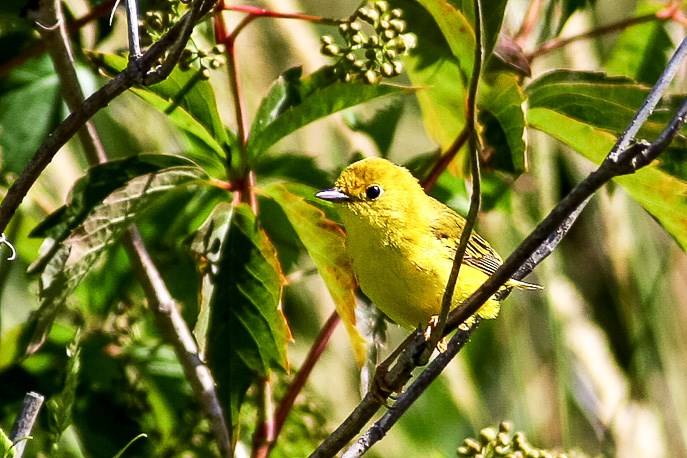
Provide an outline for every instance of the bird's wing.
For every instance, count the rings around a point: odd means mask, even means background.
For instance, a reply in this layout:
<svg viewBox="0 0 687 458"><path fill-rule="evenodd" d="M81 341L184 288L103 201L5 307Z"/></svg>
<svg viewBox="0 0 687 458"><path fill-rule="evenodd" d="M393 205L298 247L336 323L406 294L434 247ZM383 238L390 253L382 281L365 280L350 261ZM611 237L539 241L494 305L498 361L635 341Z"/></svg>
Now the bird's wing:
<svg viewBox="0 0 687 458"><path fill-rule="evenodd" d="M459 240L465 224L464 218L438 202L441 207L436 207L437 212L432 224L432 229L436 238L449 248L450 258L453 259L455 255L457 246ZM488 274L491 276L502 263L502 260L485 239L473 231L469 240L463 262Z"/></svg>

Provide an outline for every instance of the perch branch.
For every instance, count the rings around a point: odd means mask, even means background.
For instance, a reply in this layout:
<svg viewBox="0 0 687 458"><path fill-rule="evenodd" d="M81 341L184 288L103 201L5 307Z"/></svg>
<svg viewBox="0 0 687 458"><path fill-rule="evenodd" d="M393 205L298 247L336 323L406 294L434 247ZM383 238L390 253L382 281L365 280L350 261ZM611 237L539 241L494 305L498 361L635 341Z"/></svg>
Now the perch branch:
<svg viewBox="0 0 687 458"><path fill-rule="evenodd" d="M14 458L21 458L26 446L26 442L30 435L44 400L43 396L35 392L28 392L23 401L22 408L14 424L9 439L13 442Z"/></svg>
<svg viewBox="0 0 687 458"><path fill-rule="evenodd" d="M519 246L496 272L469 298L449 315L446 332L450 333L478 310L480 306L501 288L509 278L516 278L527 273L554 250L583 206L598 189L614 177L633 173L657 157L666 147L687 119L687 98L672 121L653 143L648 146L640 143L621 149L623 145L629 145L641 126L649 116L687 53L687 38L685 38L671 59L666 69L640 109L601 165L567 195ZM313 452L312 457L326 457L334 455L362 429L383 404L383 400L368 393L344 422ZM384 380L391 389L401 389L411 374L425 347L424 339L416 334L415 338L406 340L400 355L387 374ZM440 373L449 361L436 357L424 371L429 371L428 378L435 372ZM453 352L455 345L462 345L455 337L449 343L447 352ZM395 405L403 402L403 393ZM414 391L411 384L408 390Z"/></svg>

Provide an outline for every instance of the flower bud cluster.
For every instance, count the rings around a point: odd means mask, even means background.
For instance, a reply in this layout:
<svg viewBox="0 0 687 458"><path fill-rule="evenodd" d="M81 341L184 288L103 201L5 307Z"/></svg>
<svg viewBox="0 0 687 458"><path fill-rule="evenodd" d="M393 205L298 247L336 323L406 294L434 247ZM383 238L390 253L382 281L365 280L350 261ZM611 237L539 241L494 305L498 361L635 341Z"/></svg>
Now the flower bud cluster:
<svg viewBox="0 0 687 458"><path fill-rule="evenodd" d="M199 49L201 48L192 49L188 47L184 49L180 57L179 64L179 68L185 71L191 69L194 63L197 63L199 68L201 77L204 79L209 79L211 69L217 69L223 66L226 62L224 55L225 49L225 45L219 44L213 47L209 50Z"/></svg>
<svg viewBox="0 0 687 458"><path fill-rule="evenodd" d="M332 36L326 35L321 38L321 53L338 59L333 68L336 74L343 81L361 80L371 84L379 82L384 77L388 78L397 76L403 71L403 65L399 58L415 47L416 38L413 34L405 33L406 24L402 17L402 10L397 8L391 10L387 1L375 1L374 3L358 8L353 16L339 25L339 33L346 43L342 45L337 44Z"/></svg>
<svg viewBox="0 0 687 458"><path fill-rule="evenodd" d="M481 430L478 439L470 438L465 439L462 445L457 448L457 456L462 457L485 458L499 457L512 458L583 458L585 455L576 452L570 453L562 453L541 449L537 449L528 442L523 432L517 432L509 437L512 427L509 422L502 422L499 426L498 430L493 427L487 427Z"/></svg>

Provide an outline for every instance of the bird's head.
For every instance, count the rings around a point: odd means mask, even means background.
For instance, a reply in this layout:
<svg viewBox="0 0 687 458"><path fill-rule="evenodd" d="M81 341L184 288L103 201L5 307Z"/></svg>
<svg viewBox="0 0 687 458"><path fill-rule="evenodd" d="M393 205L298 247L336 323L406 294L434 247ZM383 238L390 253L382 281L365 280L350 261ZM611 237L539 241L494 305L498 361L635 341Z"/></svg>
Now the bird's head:
<svg viewBox="0 0 687 458"><path fill-rule="evenodd" d="M321 191L316 194L317 198L336 203L345 226L355 221L361 222L374 227L388 227L407 222L419 199L427 198L418 181L406 168L398 166L385 159L379 158L368 158L354 163L344 170L336 181L334 188Z"/></svg>

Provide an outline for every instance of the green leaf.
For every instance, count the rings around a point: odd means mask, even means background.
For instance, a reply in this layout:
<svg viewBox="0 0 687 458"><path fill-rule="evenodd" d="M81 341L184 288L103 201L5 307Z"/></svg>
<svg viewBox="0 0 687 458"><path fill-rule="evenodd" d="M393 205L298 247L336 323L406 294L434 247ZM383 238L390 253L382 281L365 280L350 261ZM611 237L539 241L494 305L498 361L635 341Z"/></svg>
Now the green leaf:
<svg viewBox="0 0 687 458"><path fill-rule="evenodd" d="M12 71L7 77L0 80L0 125L2 129L0 136L0 171L18 174L22 172L35 152L62 116L62 102L59 86L59 80L55 74L49 57L46 55L41 58L32 60Z"/></svg>
<svg viewBox="0 0 687 458"><path fill-rule="evenodd" d="M396 98L392 103L376 111L373 116L368 119L361 119L360 115L352 111L344 113L344 120L349 128L357 132L361 132L367 135L375 144L381 156L385 158L389 156L390 148L392 143L403 112L403 104Z"/></svg>
<svg viewBox="0 0 687 458"><path fill-rule="evenodd" d="M230 423L234 428L238 423L238 416L246 391L257 375L265 375L273 368L287 368L286 344L291 335L280 308L283 278L274 249L264 232L259 229L255 216L247 205L241 204L231 209L231 215L228 207L217 210L216 218L224 225L226 219L230 217L231 221L220 250L219 260L210 266L214 282L210 300L209 323L205 337L208 363L214 375L222 401L229 406Z"/></svg>
<svg viewBox="0 0 687 458"><path fill-rule="evenodd" d="M246 148L250 157L254 158L260 156L279 140L308 124L324 117L359 104L386 97L409 93L413 88L384 84L373 85L355 82L343 83L325 77L330 68L325 68L319 72L301 80L299 85L293 70L289 71L275 82L268 95L263 101L254 120Z"/></svg>
<svg viewBox="0 0 687 458"><path fill-rule="evenodd" d="M424 0L418 3L404 0L393 3L404 10L409 30L413 30L420 38L415 49L403 61L413 85L424 88L417 94L426 131L442 150L451 145L465 125L465 103L466 91L472 71L475 39L473 29L469 22L461 12L445 0L439 1Z"/></svg>
<svg viewBox="0 0 687 458"><path fill-rule="evenodd" d="M488 60L499 38L504 18L507 0L493 0L482 4L482 33L484 38L485 56L484 54L485 61ZM455 4L458 8L469 20L470 24L474 24L474 0L455 0L450 3Z"/></svg>
<svg viewBox="0 0 687 458"><path fill-rule="evenodd" d="M199 71L182 71L177 66L163 82L147 87L133 87L132 91L168 117L173 124L183 131L201 141L206 147L207 156L189 153L194 160L207 169L210 174L217 176L224 171L223 159L236 142L224 126L218 111L213 89L209 81L201 77ZM89 58L108 73L116 73L126 68L128 62L125 57L109 54L89 53Z"/></svg>
<svg viewBox="0 0 687 458"><path fill-rule="evenodd" d="M634 174L615 178L614 181L621 185L633 199L641 205L673 236L683 249L687 250L687 182L664 172L655 167L645 167ZM529 125L550 135L568 145L593 162L600 164L613 146L616 140L614 135L547 108L530 108L527 115Z"/></svg>
<svg viewBox="0 0 687 458"><path fill-rule="evenodd" d="M41 249L42 257L34 263L34 271L38 265L42 270L39 282L39 290L42 301L40 308L33 313L25 329L26 353L31 354L38 350L44 341L56 316L67 298L107 248L117 241L120 236L151 202L163 194L179 186L191 184L208 178L204 171L195 166L174 166L133 178L122 187L111 193L89 213L82 223L72 230L69 236L61 242L48 238Z"/></svg>
<svg viewBox="0 0 687 458"><path fill-rule="evenodd" d="M222 242L226 239L226 235L229 229L233 212L233 208L229 202L222 202L215 207L204 223L200 226L196 232L187 242L190 250L194 253L201 276L200 297L200 308L198 318L193 332L202 354L207 353L206 345L210 320L211 302L215 287L217 270L220 260Z"/></svg>
<svg viewBox="0 0 687 458"><path fill-rule="evenodd" d="M650 89L625 77L609 77L603 73L565 70L558 70L543 75L525 88L528 96L528 107L533 108L538 107L547 108L594 127L620 135L644 101ZM665 97L639 132L638 138L653 139L661 132L672 117L682 97ZM684 145L684 138L678 137L671 148Z"/></svg>
<svg viewBox="0 0 687 458"><path fill-rule="evenodd" d="M0 427L0 456L3 458L11 458L15 456L14 445L12 442L2 429Z"/></svg>
<svg viewBox="0 0 687 458"><path fill-rule="evenodd" d="M362 366L365 360L365 341L356 327L355 307L356 303L354 294L356 283L350 262L345 250L345 236L338 225L325 217L322 211L304 199L303 195L314 196L316 190L302 185L271 184L262 190L264 194L278 203L286 215L322 277L334 301L338 313L345 327L352 345L356 361Z"/></svg>
<svg viewBox="0 0 687 458"><path fill-rule="evenodd" d="M69 345L67 350L68 358L65 370L65 381L61 392L53 396L46 402L46 406L48 413L48 428L54 448L58 444L63 433L72 422L72 411L76 397L76 391L79 380L81 363L80 335L78 331L75 338Z"/></svg>
<svg viewBox="0 0 687 458"><path fill-rule="evenodd" d="M525 96L519 84L519 78L512 74L503 72L493 75L487 80L482 80L477 100L478 120L483 129L481 134L484 142L484 150L488 155L482 159L487 168L500 170L515 174L519 174L527 170L526 148L525 113L523 107Z"/></svg>
<svg viewBox="0 0 687 458"><path fill-rule="evenodd" d="M82 223L95 206L100 204L107 195L126 184L130 180L138 176L159 171L164 168L176 166L188 166L193 164L189 160L179 156L167 155L146 155L142 154L101 164L90 168L85 176L79 179L70 192L67 204L61 207L50 215L29 234L30 237L50 237L59 242L65 239L74 228Z"/></svg>
<svg viewBox="0 0 687 458"><path fill-rule="evenodd" d="M627 27L619 36L609 60L605 66L608 73L618 75L628 75L638 82L653 86L667 64L670 50L674 47L671 39L666 30L666 25L663 21L655 20ZM658 4L645 2L639 2L634 15L639 16L647 14L654 14L666 6Z"/></svg>

